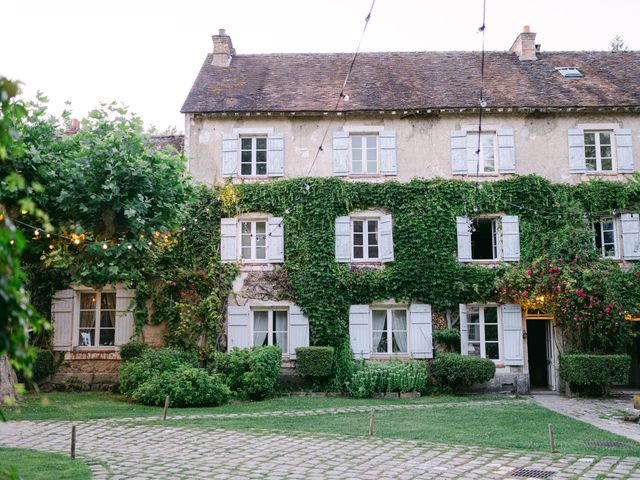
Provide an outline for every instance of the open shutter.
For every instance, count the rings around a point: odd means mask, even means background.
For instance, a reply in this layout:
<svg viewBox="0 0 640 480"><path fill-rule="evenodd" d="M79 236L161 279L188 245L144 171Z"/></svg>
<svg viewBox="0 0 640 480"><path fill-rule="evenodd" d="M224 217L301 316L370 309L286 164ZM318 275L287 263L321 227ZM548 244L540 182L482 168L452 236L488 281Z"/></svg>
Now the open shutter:
<svg viewBox="0 0 640 480"><path fill-rule="evenodd" d="M283 134L269 134L267 138L267 174L270 176L284 176L284 138Z"/></svg>
<svg viewBox="0 0 640 480"><path fill-rule="evenodd" d="M502 230L502 239L503 261L520 261L520 245L519 222L518 216L506 216L506 215L501 218Z"/></svg>
<svg viewBox="0 0 640 480"><path fill-rule="evenodd" d="M431 305L415 303L410 305L409 311L411 354L413 358L433 358L432 327L432 316Z"/></svg>
<svg viewBox="0 0 640 480"><path fill-rule="evenodd" d="M383 215L380 220L380 235L381 257L382 262L390 262L394 261L393 227L392 216L390 215Z"/></svg>
<svg viewBox="0 0 640 480"><path fill-rule="evenodd" d="M53 346L55 351L68 351L72 348L73 314L75 293L73 289L56 291L53 297L51 309L53 330Z"/></svg>
<svg viewBox="0 0 640 480"><path fill-rule="evenodd" d="M233 347L244 348L250 348L252 344L250 337L250 308L247 306L228 306L227 311L228 316L227 333L228 337L227 342L227 350L231 351Z"/></svg>
<svg viewBox="0 0 640 480"><path fill-rule="evenodd" d="M582 173L586 172L585 148L584 139L584 129L569 129L568 132L569 160L570 173Z"/></svg>
<svg viewBox="0 0 640 480"><path fill-rule="evenodd" d="M380 146L380 173L383 175L397 175L396 135L395 131L384 131L379 134Z"/></svg>
<svg viewBox="0 0 640 480"><path fill-rule="evenodd" d="M471 239L471 233L469 229L468 217L456 217L457 241L458 261L463 262L467 262L472 260Z"/></svg>
<svg viewBox="0 0 640 480"><path fill-rule="evenodd" d="M467 308L466 304L459 304L459 322L460 328L461 350L461 355L468 355L468 333L467 312Z"/></svg>
<svg viewBox="0 0 640 480"><path fill-rule="evenodd" d="M511 365L516 366L523 365L523 346L522 323L521 306L516 304L506 304L502 306L502 321L503 335L504 353L503 357L506 365Z"/></svg>
<svg viewBox="0 0 640 480"><path fill-rule="evenodd" d="M351 305L349 313L349 333L351 350L355 358L370 358L370 338L369 315L369 305Z"/></svg>
<svg viewBox="0 0 640 480"><path fill-rule="evenodd" d="M336 217L335 224L335 244L336 262L350 262L351 256L351 240L350 242L351 234L351 230L350 217L346 216Z"/></svg>
<svg viewBox="0 0 640 480"><path fill-rule="evenodd" d="M623 242L623 255L625 260L640 260L640 214L621 214L621 222Z"/></svg>
<svg viewBox="0 0 640 480"><path fill-rule="evenodd" d="M272 263L284 263L284 248L283 217L273 217L268 220L268 249L269 261Z"/></svg>
<svg viewBox="0 0 640 480"><path fill-rule="evenodd" d="M222 142L223 146L222 164L222 173L224 177L231 177L238 174L239 141L239 136L235 134L223 134L223 138Z"/></svg>
<svg viewBox="0 0 640 480"><path fill-rule="evenodd" d="M134 333L135 325L135 317L133 309L133 305L136 295L136 291L134 290L116 288L116 315L115 338L114 343L116 346L120 346L130 340Z"/></svg>
<svg viewBox="0 0 640 480"><path fill-rule="evenodd" d="M347 176L349 173L349 136L348 132L336 131L333 134L333 174L336 176Z"/></svg>
<svg viewBox="0 0 640 480"><path fill-rule="evenodd" d="M618 173L634 173L634 164L632 142L632 134L630 129L618 129L614 130L616 142L617 163Z"/></svg>
<svg viewBox="0 0 640 480"><path fill-rule="evenodd" d="M500 173L516 173L515 154L515 141L514 130L510 128L506 129L497 130L498 152L498 164Z"/></svg>
<svg viewBox="0 0 640 480"><path fill-rule="evenodd" d="M467 174L467 146L466 131L451 131L451 148L452 170L452 174L457 175L463 175Z"/></svg>
<svg viewBox="0 0 640 480"><path fill-rule="evenodd" d="M237 220L234 218L221 218L221 246L220 253L222 262L235 262L238 260L237 249Z"/></svg>
<svg viewBox="0 0 640 480"><path fill-rule="evenodd" d="M289 343L290 347L289 355L291 359L296 359L296 354L295 349L298 347L305 347L309 346L309 321L300 308L296 305L292 305L289 309L290 339Z"/></svg>

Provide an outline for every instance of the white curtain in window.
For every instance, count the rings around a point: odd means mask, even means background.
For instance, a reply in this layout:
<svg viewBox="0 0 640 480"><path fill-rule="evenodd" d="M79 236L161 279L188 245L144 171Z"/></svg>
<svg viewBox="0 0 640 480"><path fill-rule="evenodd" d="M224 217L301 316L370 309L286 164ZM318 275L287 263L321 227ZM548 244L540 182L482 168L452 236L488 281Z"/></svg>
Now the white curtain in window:
<svg viewBox="0 0 640 480"><path fill-rule="evenodd" d="M268 332L268 311L254 311L254 323L253 346L264 346L268 344L267 338Z"/></svg>
<svg viewBox="0 0 640 480"><path fill-rule="evenodd" d="M407 352L407 319L405 310L392 310L392 322L393 344L393 353L402 353Z"/></svg>
<svg viewBox="0 0 640 480"><path fill-rule="evenodd" d="M387 353L387 310L373 310L372 314L373 348L374 352Z"/></svg>

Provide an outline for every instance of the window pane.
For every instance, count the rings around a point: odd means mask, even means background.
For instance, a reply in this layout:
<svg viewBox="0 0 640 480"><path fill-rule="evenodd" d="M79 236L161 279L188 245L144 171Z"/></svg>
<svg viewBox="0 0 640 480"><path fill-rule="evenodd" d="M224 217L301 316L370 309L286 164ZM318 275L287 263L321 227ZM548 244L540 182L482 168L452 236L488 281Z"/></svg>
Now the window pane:
<svg viewBox="0 0 640 480"><path fill-rule="evenodd" d="M243 150L241 153L241 162L250 164L252 160L252 154L250 150Z"/></svg>
<svg viewBox="0 0 640 480"><path fill-rule="evenodd" d="M266 163L260 163L256 164L256 174L259 175L266 175L267 173L267 167Z"/></svg>
<svg viewBox="0 0 640 480"><path fill-rule="evenodd" d="M607 244L613 244L615 240L614 236L614 232L609 230L606 230L603 232L604 236L604 243Z"/></svg>
<svg viewBox="0 0 640 480"><path fill-rule="evenodd" d="M377 246L369 246L368 249L368 258L373 259L377 259L379 256L379 250Z"/></svg>
<svg viewBox="0 0 640 480"><path fill-rule="evenodd" d="M377 232L378 228L378 221L376 220L369 220L368 223L368 231L371 232Z"/></svg>
<svg viewBox="0 0 640 480"><path fill-rule="evenodd" d="M585 149L585 156L587 159L596 157L596 147L594 146L586 146Z"/></svg>
<svg viewBox="0 0 640 480"><path fill-rule="evenodd" d="M256 154L256 162L261 163L266 163L267 159L267 152L265 151L257 151Z"/></svg>
<svg viewBox="0 0 640 480"><path fill-rule="evenodd" d="M405 331L403 332L392 332L392 353L403 353L407 352L407 332Z"/></svg>
<svg viewBox="0 0 640 480"><path fill-rule="evenodd" d="M377 137L373 136L369 136L367 137L366 138L366 145L367 149L371 149L375 150L377 147Z"/></svg>
<svg viewBox="0 0 640 480"><path fill-rule="evenodd" d="M359 259L365 258L364 257L364 250L362 246L354 246L354 253L353 251L354 258Z"/></svg>
<svg viewBox="0 0 640 480"><path fill-rule="evenodd" d="M479 323L479 307L475 306L471 307L468 307L467 312L467 320L469 324L474 323Z"/></svg>
<svg viewBox="0 0 640 480"><path fill-rule="evenodd" d="M353 148L355 149L352 150L352 159L355 166L355 162L361 162L363 158L362 157L362 150Z"/></svg>
<svg viewBox="0 0 640 480"><path fill-rule="evenodd" d="M480 356L481 354L480 344L479 343L475 343L469 342L468 347L468 355L473 356Z"/></svg>
<svg viewBox="0 0 640 480"><path fill-rule="evenodd" d="M596 169L596 159L594 158L586 158L586 169L589 171L595 171Z"/></svg>
<svg viewBox="0 0 640 480"><path fill-rule="evenodd" d="M485 325L485 341L497 341L498 339L498 326L494 324L490 324L492 325Z"/></svg>
<svg viewBox="0 0 640 480"><path fill-rule="evenodd" d="M368 161L367 164L367 173L369 174L373 174L377 173L377 161L375 160L371 161Z"/></svg>
<svg viewBox="0 0 640 480"><path fill-rule="evenodd" d="M100 329L100 335L99 333L100 338L99 343L100 346L113 346L114 344L115 333L115 329Z"/></svg>
<svg viewBox="0 0 640 480"><path fill-rule="evenodd" d="M611 158L611 146L602 146L601 144L600 150L600 154L603 159L606 158Z"/></svg>
<svg viewBox="0 0 640 480"><path fill-rule="evenodd" d="M499 344L497 343L486 343L485 347L486 357L486 358L493 359L498 359L499 357Z"/></svg>
<svg viewBox="0 0 640 480"><path fill-rule="evenodd" d="M495 244L493 239L494 233L494 222L490 219L484 218L486 219L478 219L473 221L474 230L471 234L472 252L472 258L480 260L491 260L495 258Z"/></svg>
<svg viewBox="0 0 640 480"><path fill-rule="evenodd" d="M115 320L116 312L112 310L110 311L101 311L100 316L101 314L100 326L103 327L110 328L114 328L115 326Z"/></svg>
<svg viewBox="0 0 640 480"><path fill-rule="evenodd" d="M267 340L267 332L254 332L253 339L253 346L266 346L268 345Z"/></svg>
<svg viewBox="0 0 640 480"><path fill-rule="evenodd" d="M360 136L351 136L351 144L353 149L362 149L362 137Z"/></svg>
<svg viewBox="0 0 640 480"><path fill-rule="evenodd" d="M241 233L246 234L251 234L251 222L242 222L241 225Z"/></svg>
<svg viewBox="0 0 640 480"><path fill-rule="evenodd" d="M95 329L81 329L80 331L79 342L80 346L93 346L94 343Z"/></svg>
<svg viewBox="0 0 640 480"><path fill-rule="evenodd" d="M354 245L358 246L362 246L364 241L364 235L361 233L354 233L353 237Z"/></svg>
<svg viewBox="0 0 640 480"><path fill-rule="evenodd" d="M254 332L268 332L268 311L254 311Z"/></svg>
<svg viewBox="0 0 640 480"><path fill-rule="evenodd" d="M600 139L600 144L603 145L610 145L611 143L611 136L610 132L601 132L599 133Z"/></svg>
<svg viewBox="0 0 640 480"><path fill-rule="evenodd" d="M387 317L387 310L372 310L372 329L375 331L386 331L387 327L386 325Z"/></svg>
<svg viewBox="0 0 640 480"><path fill-rule="evenodd" d="M94 310L96 307L96 293L81 293L80 300L80 310Z"/></svg>
<svg viewBox="0 0 640 480"><path fill-rule="evenodd" d="M263 137L264 138L257 138L256 141L256 149L261 150L266 150L267 146L267 139Z"/></svg>
<svg viewBox="0 0 640 480"><path fill-rule="evenodd" d="M242 163L241 166L241 174L244 175L251 175L252 171L251 170L251 163Z"/></svg>
<svg viewBox="0 0 640 480"><path fill-rule="evenodd" d="M492 323L498 324L497 323L497 307L484 307L484 320L485 324Z"/></svg>
<svg viewBox="0 0 640 480"><path fill-rule="evenodd" d="M252 139L250 138L242 138L241 141L241 149L244 150L251 150L252 146Z"/></svg>
<svg viewBox="0 0 640 480"><path fill-rule="evenodd" d="M387 336L386 332L377 332L373 331L373 347L375 352L380 353L387 353Z"/></svg>
<svg viewBox="0 0 640 480"><path fill-rule="evenodd" d="M392 310L392 327L393 331L407 331L407 319L406 310Z"/></svg>
<svg viewBox="0 0 640 480"><path fill-rule="evenodd" d="M353 161L352 164L352 173L357 173L355 174L363 173L363 166L362 161Z"/></svg>
<svg viewBox="0 0 640 480"><path fill-rule="evenodd" d="M603 255L606 257L611 258L616 256L615 248L615 244L606 244L604 247Z"/></svg>
<svg viewBox="0 0 640 480"><path fill-rule="evenodd" d="M363 221L355 221L354 220L353 225L354 232L362 232L363 230Z"/></svg>
<svg viewBox="0 0 640 480"><path fill-rule="evenodd" d="M116 298L116 294L114 293L102 293L101 298L101 309L115 310Z"/></svg>
<svg viewBox="0 0 640 480"><path fill-rule="evenodd" d="M274 331L283 332L287 331L287 311L273 311L274 319L274 325L273 327Z"/></svg>
<svg viewBox="0 0 640 480"><path fill-rule="evenodd" d="M585 145L595 145L595 133L591 132L585 132L584 137L584 139Z"/></svg>
<svg viewBox="0 0 640 480"><path fill-rule="evenodd" d="M80 328L93 328L95 325L95 312L91 311L81 311L80 314Z"/></svg>
<svg viewBox="0 0 640 480"><path fill-rule="evenodd" d="M612 163L612 159L610 158L602 158L601 163L603 172L604 171L611 171L613 170Z"/></svg>
<svg viewBox="0 0 640 480"><path fill-rule="evenodd" d="M286 331L281 333L275 333L274 335L274 339L273 344L280 347L281 348L283 353L286 354L288 353L288 348L287 335Z"/></svg>
<svg viewBox="0 0 640 480"><path fill-rule="evenodd" d="M471 341L480 341L481 337L480 336L480 325L478 324L471 324L469 325L468 326L468 339Z"/></svg>

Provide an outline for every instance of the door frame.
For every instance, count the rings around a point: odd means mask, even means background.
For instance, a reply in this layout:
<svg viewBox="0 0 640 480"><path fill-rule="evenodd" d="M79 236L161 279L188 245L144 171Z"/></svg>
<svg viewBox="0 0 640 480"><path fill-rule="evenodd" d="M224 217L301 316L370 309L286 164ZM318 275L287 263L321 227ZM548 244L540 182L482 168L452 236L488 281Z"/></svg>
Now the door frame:
<svg viewBox="0 0 640 480"><path fill-rule="evenodd" d="M558 391L559 386L558 365L559 351L557 339L557 334L554 319L552 315L544 313L530 313L527 311L524 316L525 318L525 326L527 321L544 321L546 330L546 345L547 367L547 388L552 391ZM527 368L529 368L529 351L527 348Z"/></svg>

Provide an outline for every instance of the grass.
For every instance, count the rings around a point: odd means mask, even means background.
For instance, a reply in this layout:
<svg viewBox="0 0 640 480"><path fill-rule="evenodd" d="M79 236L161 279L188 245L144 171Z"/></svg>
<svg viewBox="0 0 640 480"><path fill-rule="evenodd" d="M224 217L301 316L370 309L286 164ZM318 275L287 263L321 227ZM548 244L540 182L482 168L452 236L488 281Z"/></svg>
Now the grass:
<svg viewBox="0 0 640 480"><path fill-rule="evenodd" d="M24 480L47 480L54 479L77 480L91 479L91 474L89 467L79 459L72 460L67 456L61 454L40 452L34 450L11 448L0 448L0 479L13 478ZM10 474L15 471L14 477Z"/></svg>

